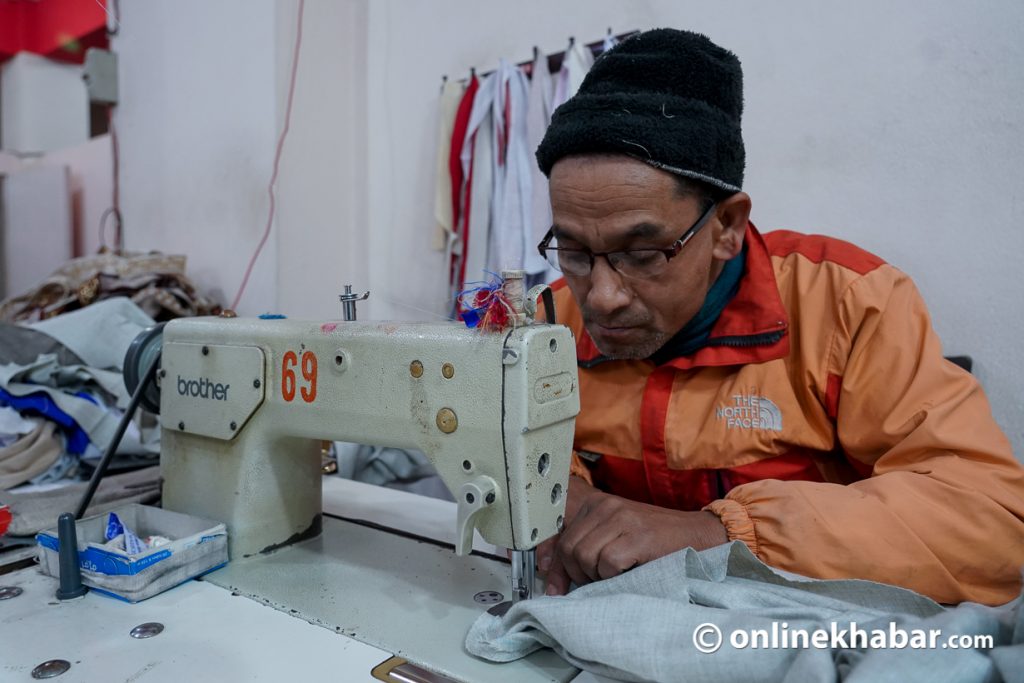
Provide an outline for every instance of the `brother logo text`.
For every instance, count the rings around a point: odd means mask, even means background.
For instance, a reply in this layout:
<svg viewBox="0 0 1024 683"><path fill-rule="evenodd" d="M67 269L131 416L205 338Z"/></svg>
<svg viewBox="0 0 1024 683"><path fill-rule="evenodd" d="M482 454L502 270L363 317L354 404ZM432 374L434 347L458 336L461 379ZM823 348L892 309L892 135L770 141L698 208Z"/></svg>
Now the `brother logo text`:
<svg viewBox="0 0 1024 683"><path fill-rule="evenodd" d="M179 375L177 379L177 389L179 394L183 396L199 397L221 401L227 400L227 393L230 385L217 383L202 377L197 380L192 380L184 379Z"/></svg>

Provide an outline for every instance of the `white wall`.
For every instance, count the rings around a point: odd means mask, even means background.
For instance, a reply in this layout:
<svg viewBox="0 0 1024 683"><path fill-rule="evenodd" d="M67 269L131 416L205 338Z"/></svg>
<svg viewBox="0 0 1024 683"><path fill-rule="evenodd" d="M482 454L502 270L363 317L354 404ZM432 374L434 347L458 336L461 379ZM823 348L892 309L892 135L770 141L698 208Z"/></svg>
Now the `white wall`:
<svg viewBox="0 0 1024 683"><path fill-rule="evenodd" d="M230 303L263 230L268 206L266 187L270 174L276 130L277 90L274 76L277 60L275 45L276 7L274 0L184 0L171 3L122 2L121 28L111 47L119 53L120 101L114 117L120 136L120 171L125 244L129 250L157 250L188 255L188 275L221 301ZM276 287L277 259L276 240L269 240L258 261L244 298L244 312L259 313L277 309Z"/></svg>
<svg viewBox="0 0 1024 683"><path fill-rule="evenodd" d="M188 254L188 274L227 306L232 300L265 227L269 200L267 191L277 140L284 123L296 27L297 2L265 0L210 3L188 0L174 4L130 4L123 9L120 34L113 47L121 56L121 103L115 113L121 141L122 202L127 246L132 249L157 249ZM291 125L280 163L273 230L255 266L238 311L246 315L281 311L296 317L339 317L338 295L346 282L365 287L369 282L365 230L352 227L366 225L366 117L365 94L366 3L310 0L307 4Z"/></svg>
<svg viewBox="0 0 1024 683"><path fill-rule="evenodd" d="M64 64L22 51L0 66L0 148L6 151L25 154L45 152L83 143L89 139L89 106L80 66Z"/></svg>
<svg viewBox="0 0 1024 683"><path fill-rule="evenodd" d="M285 143L278 184L278 205L275 229L278 258L276 281L279 308L291 316L310 318L340 318L338 295L348 283L364 291L372 285L368 260L369 240L367 221L367 112L366 101L367 3L330 0L306 0L303 35L290 131ZM277 57L278 127L283 125L295 35L297 2L279 2L277 16ZM359 306L359 317L370 311Z"/></svg>
<svg viewBox="0 0 1024 683"><path fill-rule="evenodd" d="M563 49L569 35L590 42L606 32L667 26L700 30L740 55L746 74L747 189L754 199L754 220L761 229L784 228L833 234L871 249L914 276L929 304L948 353L970 353L1001 424L1024 455L1024 370L1015 355L1024 324L1019 256L1024 250L1021 161L1024 157L1024 4L1002 2L892 2L822 3L811 0L706 2L593 0L482 2L471 0L309 1L291 136L283 159L276 238L257 267L242 313L276 309L294 315L337 316L336 293L346 281L374 291L363 317L411 319L438 316L447 309L442 256L430 250L437 97L441 74L460 78L469 68L492 69L500 57L526 61L534 43L547 53ZM232 295L265 217L265 188L285 98L296 0L206 3L190 0L173 5L128 3L115 49L121 52L124 195L129 247L186 251L198 280Z"/></svg>

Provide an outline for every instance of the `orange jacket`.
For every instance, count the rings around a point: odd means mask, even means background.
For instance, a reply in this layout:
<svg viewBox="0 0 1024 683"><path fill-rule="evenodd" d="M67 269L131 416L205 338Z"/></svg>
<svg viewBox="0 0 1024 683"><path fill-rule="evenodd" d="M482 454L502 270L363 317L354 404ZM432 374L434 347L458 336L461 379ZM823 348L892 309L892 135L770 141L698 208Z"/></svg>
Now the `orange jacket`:
<svg viewBox="0 0 1024 683"><path fill-rule="evenodd" d="M747 233L747 262L739 290L714 326L708 347L656 367L651 361L604 360L584 329L579 308L562 280L554 286L557 317L576 333L582 407L577 419L573 471L611 493L676 509L708 509L721 518L731 539L743 541L768 565L818 578L861 578L907 587L944 603L1002 604L1018 596L1024 555L1024 473L974 377L945 360L922 299L909 277L880 259L840 240L781 231L760 235L751 224Z"/></svg>

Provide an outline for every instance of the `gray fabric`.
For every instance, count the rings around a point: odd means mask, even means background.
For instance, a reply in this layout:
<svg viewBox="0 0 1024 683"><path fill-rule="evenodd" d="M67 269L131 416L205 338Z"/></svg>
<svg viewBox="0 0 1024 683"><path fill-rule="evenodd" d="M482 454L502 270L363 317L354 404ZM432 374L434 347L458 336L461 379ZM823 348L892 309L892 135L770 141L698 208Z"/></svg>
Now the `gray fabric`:
<svg viewBox="0 0 1024 683"><path fill-rule="evenodd" d="M57 388L23 382L36 366L16 366L12 364L0 367L0 386L15 396L25 396L39 392L47 393L60 410L68 414L89 437L90 441L103 448L110 442L118 425L117 416L89 400ZM39 359L45 364L54 356L45 356Z"/></svg>
<svg viewBox="0 0 1024 683"><path fill-rule="evenodd" d="M41 392L46 393L60 409L69 415L87 435L92 446L101 451L107 447L130 400L120 372L102 370L83 365L61 365L56 354L44 354L29 363L0 365L0 387L17 397ZM140 412L134 418L117 449L116 454L155 454L159 452L159 430L155 418ZM88 393L96 402L75 394ZM113 403L115 409L103 404Z"/></svg>
<svg viewBox="0 0 1024 683"><path fill-rule="evenodd" d="M417 450L372 446L343 442L335 442L339 476L357 481L396 489L449 501L454 500L426 455Z"/></svg>
<svg viewBox="0 0 1024 683"><path fill-rule="evenodd" d="M7 533L12 536L30 536L56 524L57 517L62 513L75 511L87 486L85 482L65 486L59 489L30 493L0 492L0 505L9 505L12 513L12 521ZM161 482L159 467L155 466L119 475L108 476L100 483L85 516L99 515L126 503L150 503L159 499Z"/></svg>
<svg viewBox="0 0 1024 683"><path fill-rule="evenodd" d="M120 372L99 369L81 364L71 365L61 365L55 354L43 354L30 363L0 365L0 385L13 394L22 395L8 388L8 384L17 383L35 386L34 390L38 390L39 386L59 389L68 394L74 394L81 391L92 392L98 388L114 400L117 407L126 408L130 398L124 385L123 378Z"/></svg>
<svg viewBox="0 0 1024 683"><path fill-rule="evenodd" d="M31 324L31 328L45 333L76 353L84 363L95 368L121 370L126 351L131 343L139 333L155 324L152 318L128 298L116 297L94 303L84 308Z"/></svg>
<svg viewBox="0 0 1024 683"><path fill-rule="evenodd" d="M447 501L454 502L454 497L443 480L439 475L435 474L412 481L396 481L384 485L389 488Z"/></svg>
<svg viewBox="0 0 1024 683"><path fill-rule="evenodd" d="M81 364L82 360L75 354L59 342L48 335L36 330L8 323L0 322L0 363L26 364L32 362L41 354L55 354L60 364L67 365Z"/></svg>
<svg viewBox="0 0 1024 683"><path fill-rule="evenodd" d="M637 568L618 577L580 587L564 597L541 597L513 605L502 618L485 613L473 624L465 642L469 653L493 661L512 661L542 647L552 647L570 663L600 675L631 681L961 681L966 682L1019 681L1024 670L1024 629L1021 625L1020 599L998 609L968 603L947 611L931 600L905 589L860 580L816 581L773 570L759 561L744 544L738 542L701 552L688 549ZM851 622L870 634L874 628L888 631L892 622L903 629L942 629L941 643L950 635L991 634L998 647L992 651L936 649L874 649L849 646L832 649L735 649L728 640L735 630L786 629L848 629ZM694 631L705 623L719 627L725 642L715 653L703 654L694 646Z"/></svg>

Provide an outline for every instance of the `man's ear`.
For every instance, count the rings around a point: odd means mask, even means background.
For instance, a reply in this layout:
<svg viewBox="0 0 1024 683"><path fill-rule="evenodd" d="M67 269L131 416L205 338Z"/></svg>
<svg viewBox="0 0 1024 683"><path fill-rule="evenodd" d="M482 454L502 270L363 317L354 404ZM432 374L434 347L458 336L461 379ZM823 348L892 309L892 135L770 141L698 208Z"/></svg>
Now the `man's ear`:
<svg viewBox="0 0 1024 683"><path fill-rule="evenodd" d="M739 254L742 249L751 209L751 198L744 192L738 192L719 202L716 209L716 222L714 226L714 239L713 254L714 258L723 261L729 260Z"/></svg>

